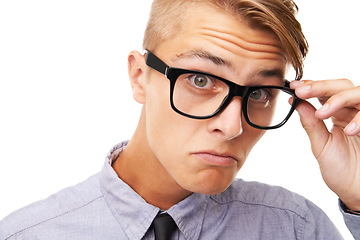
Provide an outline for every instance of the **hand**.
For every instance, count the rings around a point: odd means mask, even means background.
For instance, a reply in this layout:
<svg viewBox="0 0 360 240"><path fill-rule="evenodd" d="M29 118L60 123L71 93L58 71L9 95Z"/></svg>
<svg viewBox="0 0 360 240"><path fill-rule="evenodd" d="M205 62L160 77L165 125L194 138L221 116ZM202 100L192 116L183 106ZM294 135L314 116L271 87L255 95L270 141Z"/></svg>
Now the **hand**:
<svg viewBox="0 0 360 240"><path fill-rule="evenodd" d="M340 79L336 80L310 81L293 81L290 86L296 91L296 95L302 99L318 98L320 102L323 106L317 111L308 101L303 101L297 108L302 124L310 139L313 153L319 164L322 176L325 182L330 189L335 192L347 207L352 210L360 210L360 107L360 87L355 87L352 82L346 79ZM331 131L328 130L323 120L330 118L333 123L333 127Z"/></svg>

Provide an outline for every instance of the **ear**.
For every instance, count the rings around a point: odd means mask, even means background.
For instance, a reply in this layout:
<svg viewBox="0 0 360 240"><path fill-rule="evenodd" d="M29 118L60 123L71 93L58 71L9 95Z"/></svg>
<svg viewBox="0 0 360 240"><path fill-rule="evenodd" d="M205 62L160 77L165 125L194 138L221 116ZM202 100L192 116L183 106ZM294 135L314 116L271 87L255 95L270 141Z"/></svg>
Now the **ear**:
<svg viewBox="0 0 360 240"><path fill-rule="evenodd" d="M143 55L142 55L137 51L132 51L128 56L128 69L129 77L133 93L133 96L136 101L142 104L146 103L145 102L145 91L146 93L145 85L146 81L145 80L145 66L146 68L145 59Z"/></svg>

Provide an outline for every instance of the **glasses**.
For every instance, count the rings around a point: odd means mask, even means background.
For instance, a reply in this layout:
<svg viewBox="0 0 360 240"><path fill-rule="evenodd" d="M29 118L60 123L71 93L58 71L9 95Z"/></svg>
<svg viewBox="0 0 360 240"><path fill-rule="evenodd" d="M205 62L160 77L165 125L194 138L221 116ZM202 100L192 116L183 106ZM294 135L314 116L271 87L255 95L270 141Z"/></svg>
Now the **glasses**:
<svg viewBox="0 0 360 240"><path fill-rule="evenodd" d="M170 81L170 101L172 109L176 112L184 116L194 119L208 119L213 117L220 113L227 107L234 97L241 97L242 101L242 110L244 118L249 125L255 128L266 130L279 128L285 124L301 101L295 94L294 90L290 89L288 80L285 80L283 85L279 86L242 86L220 77L204 72L170 67L160 59L150 52L146 50L146 64L153 69L165 75ZM291 96L293 100L292 106L287 102Z"/></svg>

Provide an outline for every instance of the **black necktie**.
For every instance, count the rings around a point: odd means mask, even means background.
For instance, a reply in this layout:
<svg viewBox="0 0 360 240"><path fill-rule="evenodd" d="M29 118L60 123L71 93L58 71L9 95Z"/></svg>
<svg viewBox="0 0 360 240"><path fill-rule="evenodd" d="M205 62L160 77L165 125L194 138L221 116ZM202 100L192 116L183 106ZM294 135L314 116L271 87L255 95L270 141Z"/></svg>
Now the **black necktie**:
<svg viewBox="0 0 360 240"><path fill-rule="evenodd" d="M165 212L166 213L159 213L156 217L153 222L153 224L155 235L155 240L170 240L173 232L174 232L176 228L176 224L170 215Z"/></svg>

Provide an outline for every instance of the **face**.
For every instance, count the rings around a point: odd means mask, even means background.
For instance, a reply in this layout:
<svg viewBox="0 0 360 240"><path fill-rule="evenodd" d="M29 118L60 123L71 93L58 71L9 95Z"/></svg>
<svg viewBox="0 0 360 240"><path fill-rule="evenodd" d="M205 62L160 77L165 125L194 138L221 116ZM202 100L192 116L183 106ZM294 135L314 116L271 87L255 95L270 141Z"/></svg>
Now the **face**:
<svg viewBox="0 0 360 240"><path fill-rule="evenodd" d="M190 192L196 192L204 194L215 194L224 191L231 183L243 165L251 149L265 132L249 126L242 117L241 101L240 97L234 98L224 111L211 119L201 120L187 118L173 111L170 105L170 82L165 76L151 69L147 69L148 73L144 85L145 93L144 112L146 116L145 124L147 142L153 155L174 181L182 188ZM206 5L202 5L190 12L182 30L176 37L161 43L153 52L169 66L206 72L222 77L241 85L274 85L283 80L283 76L286 66L286 61L276 39L269 33L253 29L225 12Z"/></svg>

